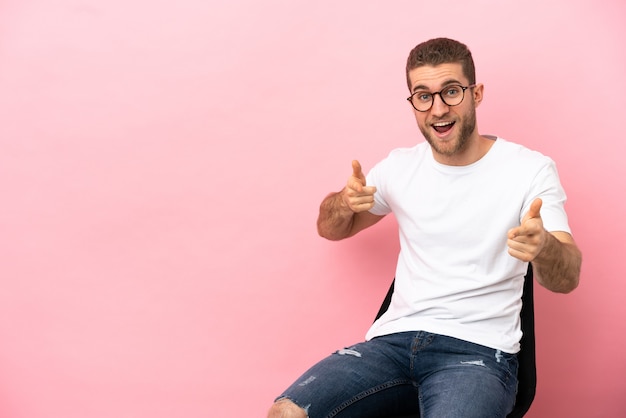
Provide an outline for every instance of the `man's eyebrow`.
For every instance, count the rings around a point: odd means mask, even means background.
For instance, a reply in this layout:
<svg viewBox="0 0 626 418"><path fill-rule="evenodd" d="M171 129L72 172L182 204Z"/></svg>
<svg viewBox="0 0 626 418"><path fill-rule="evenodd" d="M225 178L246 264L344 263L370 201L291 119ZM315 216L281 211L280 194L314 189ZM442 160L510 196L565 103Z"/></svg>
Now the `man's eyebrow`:
<svg viewBox="0 0 626 418"><path fill-rule="evenodd" d="M456 84L462 85L463 84L459 81L455 79L448 79L441 84L441 88L444 88L449 85ZM423 90L429 90L427 86L421 84L414 87L413 86L412 92L415 93L416 91Z"/></svg>

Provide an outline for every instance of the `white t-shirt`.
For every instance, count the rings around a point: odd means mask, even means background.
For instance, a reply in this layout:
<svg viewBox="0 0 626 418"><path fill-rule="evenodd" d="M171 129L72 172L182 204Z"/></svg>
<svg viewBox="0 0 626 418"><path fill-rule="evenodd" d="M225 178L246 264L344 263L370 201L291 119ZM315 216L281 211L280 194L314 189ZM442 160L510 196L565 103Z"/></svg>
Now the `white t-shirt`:
<svg viewBox="0 0 626 418"><path fill-rule="evenodd" d="M446 335L512 353L519 352L521 296L527 264L508 254L507 231L519 225L534 199L539 197L544 201L540 213L547 231L570 231L564 207L566 199L554 162L546 156L500 138L491 137L495 142L487 154L480 160L468 166L446 166L435 161L429 144L425 142L414 147L394 150L368 173L367 186L376 186L375 205L370 212L379 216L393 212L399 225L400 250L395 279L395 289L389 309L370 327L365 339L397 332L420 330Z"/></svg>

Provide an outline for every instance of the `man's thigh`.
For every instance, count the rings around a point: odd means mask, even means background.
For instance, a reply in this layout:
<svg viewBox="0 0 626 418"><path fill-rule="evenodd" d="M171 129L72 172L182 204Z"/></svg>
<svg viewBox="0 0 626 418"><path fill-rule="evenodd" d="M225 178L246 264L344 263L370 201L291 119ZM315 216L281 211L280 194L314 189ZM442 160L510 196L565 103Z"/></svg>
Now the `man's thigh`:
<svg viewBox="0 0 626 418"><path fill-rule="evenodd" d="M416 407L418 401L417 392L410 376L410 349L412 336L401 334L377 338L337 351L315 365L294 382L278 399L287 398L308 412L309 418L322 418L371 417L386 416L390 413L405 412L399 409L407 404L407 399L412 399Z"/></svg>
<svg viewBox="0 0 626 418"><path fill-rule="evenodd" d="M452 346L442 349L440 354L437 342L416 357L422 375L419 379L420 405L423 418L445 417L450 418L482 418L493 417L504 418L513 409L517 388L517 356L486 347L447 337L437 336L435 341L444 339L443 344Z"/></svg>

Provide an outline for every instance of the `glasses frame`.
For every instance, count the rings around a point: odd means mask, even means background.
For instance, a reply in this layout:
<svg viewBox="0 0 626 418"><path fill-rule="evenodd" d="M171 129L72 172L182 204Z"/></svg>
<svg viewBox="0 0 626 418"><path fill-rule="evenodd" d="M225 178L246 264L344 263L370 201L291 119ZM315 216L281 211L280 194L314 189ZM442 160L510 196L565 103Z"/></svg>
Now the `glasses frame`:
<svg viewBox="0 0 626 418"><path fill-rule="evenodd" d="M445 105L450 107L459 105L463 102L466 89L467 90L476 87L477 83L466 86L463 86L459 84L451 84L441 89L440 91L436 92L429 93L432 98L430 105L428 109L422 110L417 109L417 107L413 104L412 100L415 95L422 92L418 91L412 94L407 99L411 104L414 109L419 112L426 112L430 110L434 104L435 95L439 95L440 99ZM460 87L462 91L462 97L459 103L452 105L447 103L441 93L445 90L451 87L455 87L456 86Z"/></svg>

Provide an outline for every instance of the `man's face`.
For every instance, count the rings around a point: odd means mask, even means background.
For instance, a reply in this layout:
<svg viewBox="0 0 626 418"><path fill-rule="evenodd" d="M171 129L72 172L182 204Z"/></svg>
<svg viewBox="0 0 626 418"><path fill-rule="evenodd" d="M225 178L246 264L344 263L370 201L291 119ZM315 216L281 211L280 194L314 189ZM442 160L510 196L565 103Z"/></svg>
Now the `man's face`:
<svg viewBox="0 0 626 418"><path fill-rule="evenodd" d="M415 116L420 130L435 152L442 158L460 156L467 147L472 139L478 136L476 125L476 114L475 109L482 99L482 85L478 85L474 88L465 90L463 102L455 106L447 106L438 94L433 95L433 105L428 111L420 112L414 109ZM463 74L461 63L448 63L435 66L424 66L413 69L409 73L409 78L411 82L411 93L422 91L429 93L439 92L446 87L453 84L465 87L470 84Z"/></svg>

